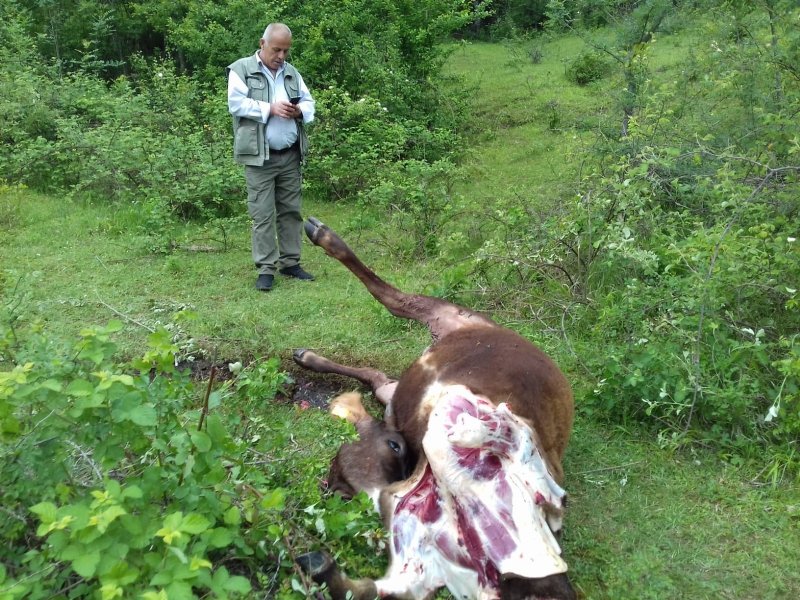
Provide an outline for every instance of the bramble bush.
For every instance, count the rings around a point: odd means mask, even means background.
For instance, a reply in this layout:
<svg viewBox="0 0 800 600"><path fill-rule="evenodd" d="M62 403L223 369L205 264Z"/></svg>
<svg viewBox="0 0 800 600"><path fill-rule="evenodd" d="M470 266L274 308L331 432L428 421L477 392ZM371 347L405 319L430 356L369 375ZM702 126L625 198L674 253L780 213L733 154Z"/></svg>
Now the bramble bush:
<svg viewBox="0 0 800 600"><path fill-rule="evenodd" d="M67 4L44 7L23 2L27 10L12 2L0 29L15 43L0 50L3 64L10 66L0 76L0 176L36 189L140 208L141 225L165 240L175 219L226 219L243 212L245 192L241 168L232 162L230 119L226 108L224 65L255 49L264 24L256 18L232 20L227 8L250 14L252 6L220 7L142 5L130 14L110 7L102 22L116 29L121 40L138 34L144 37L143 55L111 52L97 31L87 32L81 52L69 47L83 25ZM361 8L330 3L288 8L277 7L269 19L283 19L298 30L293 55L318 100L317 122L310 128L312 152L305 175L309 194L330 199L353 199L394 174L393 162L405 159L432 163L452 155L457 143L456 125L463 121L465 102L441 77L440 70L448 51L438 42L480 10L474 4L457 0L447 3L418 3L401 15L392 4L365 3ZM31 40L40 18L56 16L62 18L34 44ZM163 36L161 52L150 46L149 29ZM54 52L57 69L45 69L41 53ZM382 17L364 30L363 24L375 11ZM100 18L86 5L86 19Z"/></svg>
<svg viewBox="0 0 800 600"><path fill-rule="evenodd" d="M742 181L730 155L704 160L697 154L682 156L672 148L648 149L633 157L625 157L603 177L593 180L591 189L560 210L543 215L520 206L499 208L493 216L499 231L474 254L473 277L490 291L482 301L509 320L533 320L540 335L565 336L574 355L563 359L595 378L594 392L581 401L581 409L597 418L624 423L643 422L657 431L663 444L677 446L697 440L738 456L764 461L763 448L770 447L767 469L797 469L797 458L793 446L799 434L798 369L800 249L793 217L797 211L797 171L787 171L780 181L765 175L760 191ZM697 161L713 173L696 175L692 185L682 183L675 173L684 173Z"/></svg>
<svg viewBox="0 0 800 600"><path fill-rule="evenodd" d="M227 135L223 136L219 127L203 121L199 106L206 102L192 80L176 75L168 63L152 63L141 68L153 69L149 82L137 81L138 91L129 79L122 77L108 86L97 78L79 73L39 84L37 101L43 105L40 112L27 113L21 99L7 98L6 103L14 102L8 125L12 131L0 156L0 167L10 180L23 182L32 187L49 191L65 190L85 198L127 204L159 203L176 218L227 216L244 195L241 174L230 158Z"/></svg>
<svg viewBox="0 0 800 600"><path fill-rule="evenodd" d="M63 344L49 339L38 325L20 323L10 280L3 280L0 359L0 437L2 512L0 533L6 542L0 550L0 598L99 597L190 598L212 594L216 597L307 597L308 583L294 571L293 556L334 539L347 561L353 555L359 569L374 570L382 566L383 532L365 496L349 504L320 494L319 482L336 447L355 434L350 426L321 412L278 402L274 396L290 383L275 359L239 371L236 378L220 386L198 385L175 367L178 348L166 327L152 333L146 354L130 362L117 360L112 336L122 328L120 321L82 331L78 342Z"/></svg>
<svg viewBox="0 0 800 600"><path fill-rule="evenodd" d="M313 127L313 144L305 174L309 194L331 200L345 200L371 194L374 188L389 186L406 164L423 162L428 165L441 161L439 167L430 167L440 172L445 161L440 160L452 154L458 138L451 130L424 128L413 121L396 115L374 98L366 96L354 98L347 92L337 88L329 88L316 93L318 122Z"/></svg>
<svg viewBox="0 0 800 600"><path fill-rule="evenodd" d="M799 46L789 18L775 22L772 53L782 58L764 65L756 59L766 51L756 23L751 21L745 37L729 35L730 15L722 12L704 31L718 50L703 56L690 56L673 82L639 88L636 111L631 113L626 136L616 139L601 135L593 147L594 165L573 198L545 212L512 197L486 214L497 230L474 255L473 273L485 290L484 303L510 320L533 322L537 331L566 339L567 362L594 378L593 392L579 404L584 412L615 422L647 424L667 447L701 442L735 461L747 460L763 466L762 476L775 482L788 473L800 472L796 444L800 429L798 362L800 254L796 224L800 208L800 144L796 120L800 94L793 64Z"/></svg>
<svg viewBox="0 0 800 600"><path fill-rule="evenodd" d="M584 86L604 78L610 73L612 68L609 60L598 52L583 52L570 62L566 70L566 76L568 80L578 85Z"/></svg>
<svg viewBox="0 0 800 600"><path fill-rule="evenodd" d="M431 163L420 160L405 160L394 163L374 187L361 193L358 201L373 212L377 207L381 216L380 228L406 232L404 236L385 236L384 241L390 245L393 254L418 258L431 257L439 254L450 233L446 228L456 218L467 211L464 198L455 192L455 185L458 180L459 172L456 166L448 160L444 159Z"/></svg>

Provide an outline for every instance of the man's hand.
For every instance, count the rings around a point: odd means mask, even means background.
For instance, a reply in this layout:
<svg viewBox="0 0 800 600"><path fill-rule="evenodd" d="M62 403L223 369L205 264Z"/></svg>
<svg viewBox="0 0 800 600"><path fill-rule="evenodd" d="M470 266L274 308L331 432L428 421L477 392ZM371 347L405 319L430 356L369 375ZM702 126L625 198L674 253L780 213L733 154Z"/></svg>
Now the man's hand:
<svg viewBox="0 0 800 600"><path fill-rule="evenodd" d="M290 119L296 119L302 117L302 112L298 106L294 105L287 101L277 101L270 104L270 115Z"/></svg>

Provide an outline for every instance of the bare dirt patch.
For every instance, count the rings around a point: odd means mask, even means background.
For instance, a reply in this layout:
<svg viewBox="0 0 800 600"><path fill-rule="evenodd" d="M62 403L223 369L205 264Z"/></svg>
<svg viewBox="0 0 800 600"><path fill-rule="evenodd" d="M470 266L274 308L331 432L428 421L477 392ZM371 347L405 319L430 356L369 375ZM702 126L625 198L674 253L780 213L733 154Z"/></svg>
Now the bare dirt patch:
<svg viewBox="0 0 800 600"><path fill-rule="evenodd" d="M289 400L306 408L311 407L327 410L331 399L345 391L341 384L334 381L322 379L315 377L297 373L292 373L295 382Z"/></svg>
<svg viewBox="0 0 800 600"><path fill-rule="evenodd" d="M343 380L299 370L295 371L290 369L289 374L294 382L286 386L286 394L280 394L276 400L298 404L305 408L313 407L323 410L328 410L329 403L332 398L344 392L353 389L352 381L350 387L346 386ZM245 362L240 359L214 361L200 358L190 361L185 361L179 364L178 368L182 370L189 369L194 380L200 382L207 382L213 369L215 383L231 380L236 377L230 370L229 365L237 362Z"/></svg>

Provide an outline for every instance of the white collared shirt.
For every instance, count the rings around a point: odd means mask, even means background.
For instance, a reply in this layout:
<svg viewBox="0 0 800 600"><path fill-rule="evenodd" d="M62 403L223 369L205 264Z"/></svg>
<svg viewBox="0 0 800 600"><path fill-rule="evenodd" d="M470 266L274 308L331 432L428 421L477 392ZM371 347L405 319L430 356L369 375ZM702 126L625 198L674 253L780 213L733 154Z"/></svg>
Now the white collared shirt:
<svg viewBox="0 0 800 600"><path fill-rule="evenodd" d="M228 102L229 110L232 115L260 121L266 125L265 141L270 149L279 150L289 147L296 142L298 135L297 125L294 120L276 116L270 117L270 103L255 100L248 97L248 87L235 72L231 69L228 81ZM263 64L256 51L256 57L262 72L266 77L271 92L270 96L272 102L289 100L284 84L284 77L285 67L281 67L274 76L270 70ZM298 72L301 99L298 105L302 113L304 123L309 123L313 121L315 112L315 102L302 78Z"/></svg>

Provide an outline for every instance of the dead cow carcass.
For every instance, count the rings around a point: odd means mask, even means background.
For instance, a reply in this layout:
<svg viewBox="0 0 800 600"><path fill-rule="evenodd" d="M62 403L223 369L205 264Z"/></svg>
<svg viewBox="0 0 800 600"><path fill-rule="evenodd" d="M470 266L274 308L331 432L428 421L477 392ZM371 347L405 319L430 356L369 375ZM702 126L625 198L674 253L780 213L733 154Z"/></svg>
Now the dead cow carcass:
<svg viewBox="0 0 800 600"><path fill-rule="evenodd" d="M342 396L331 409L355 423L361 440L343 447L331 468L331 487L349 496L363 489L372 497L391 535L389 568L383 579L351 579L343 574L325 552L309 553L298 560L317 582L327 584L334 599L371 599L378 597L425 598L445 586L458 598L575 599L557 539L565 506L562 461L573 421L572 389L559 369L544 353L516 333L475 312L437 298L403 293L376 276L329 227L312 218L305 225L310 240L346 266L393 315L420 321L429 327L434 343L395 381L376 369L345 367L304 349L295 352L295 362L311 370L344 374L367 384L387 409L382 423L366 414L357 396Z"/></svg>

